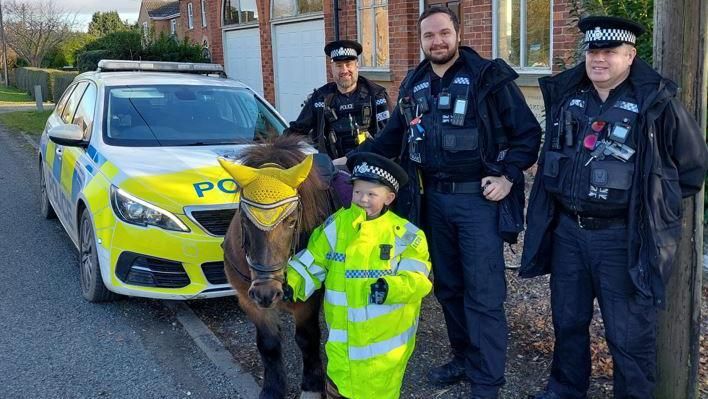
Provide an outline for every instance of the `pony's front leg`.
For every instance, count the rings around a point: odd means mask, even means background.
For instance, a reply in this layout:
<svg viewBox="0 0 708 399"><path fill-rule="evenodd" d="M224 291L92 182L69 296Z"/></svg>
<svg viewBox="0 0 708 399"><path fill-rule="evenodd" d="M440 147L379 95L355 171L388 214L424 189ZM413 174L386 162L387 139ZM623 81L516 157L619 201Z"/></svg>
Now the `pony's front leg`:
<svg viewBox="0 0 708 399"><path fill-rule="evenodd" d="M287 378L284 369L282 357L282 350L279 320L279 314L277 309L257 309L254 304L250 310L255 311L254 313L248 312L250 318L256 327L257 333L257 346L263 364L264 370L263 386L258 399L281 399L285 398L287 391Z"/></svg>
<svg viewBox="0 0 708 399"><path fill-rule="evenodd" d="M320 345L321 333L319 321L319 312L322 301L322 291L318 291L304 303L295 304L293 310L296 326L296 341L302 353L303 363L303 376L301 386L301 399L317 399L323 397L324 389L324 377L322 361L320 353Z"/></svg>
<svg viewBox="0 0 708 399"><path fill-rule="evenodd" d="M287 378L284 369L282 357L282 348L279 322L277 312L267 311L263 313L275 313L262 318L263 323L256 324L257 332L257 345L264 367L264 374L263 387L259 397L261 399L284 399L287 391Z"/></svg>

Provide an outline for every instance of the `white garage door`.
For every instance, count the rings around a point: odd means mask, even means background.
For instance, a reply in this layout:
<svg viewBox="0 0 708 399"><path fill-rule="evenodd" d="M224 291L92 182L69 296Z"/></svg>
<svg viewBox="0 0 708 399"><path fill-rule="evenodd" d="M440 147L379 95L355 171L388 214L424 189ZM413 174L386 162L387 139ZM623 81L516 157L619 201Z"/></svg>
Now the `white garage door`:
<svg viewBox="0 0 708 399"><path fill-rule="evenodd" d="M303 101L314 89L321 86L327 82L327 77L325 63L325 56L323 51L325 38L324 31L324 21L320 19L273 26L274 47L274 63L276 86L276 105L279 112L289 121L295 120L300 112Z"/></svg>
<svg viewBox="0 0 708 399"><path fill-rule="evenodd" d="M263 86L262 69L259 28L242 29L224 32L224 51L225 69L228 77L242 82L246 84L261 95L263 95Z"/></svg>

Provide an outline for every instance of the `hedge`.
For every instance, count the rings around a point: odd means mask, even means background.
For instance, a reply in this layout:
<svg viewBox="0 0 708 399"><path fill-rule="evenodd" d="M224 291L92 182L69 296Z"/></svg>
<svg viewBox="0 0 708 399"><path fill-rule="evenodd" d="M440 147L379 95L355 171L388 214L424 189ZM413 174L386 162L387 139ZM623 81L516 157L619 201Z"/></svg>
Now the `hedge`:
<svg viewBox="0 0 708 399"><path fill-rule="evenodd" d="M98 62L103 59L107 59L112 58L108 50L91 50L76 54L76 65L78 70L82 72L89 71L95 71L98 67Z"/></svg>
<svg viewBox="0 0 708 399"><path fill-rule="evenodd" d="M77 72L56 71L51 74L54 78L52 86L52 98L54 102L58 102L61 97L68 86L72 83L74 79L78 74Z"/></svg>
<svg viewBox="0 0 708 399"><path fill-rule="evenodd" d="M43 101L58 101L62 93L78 73L74 72L68 72L51 69L46 69L30 67L24 67L20 68L16 68L15 73L16 86L20 89L24 90L34 99L34 86L39 85L42 91Z"/></svg>

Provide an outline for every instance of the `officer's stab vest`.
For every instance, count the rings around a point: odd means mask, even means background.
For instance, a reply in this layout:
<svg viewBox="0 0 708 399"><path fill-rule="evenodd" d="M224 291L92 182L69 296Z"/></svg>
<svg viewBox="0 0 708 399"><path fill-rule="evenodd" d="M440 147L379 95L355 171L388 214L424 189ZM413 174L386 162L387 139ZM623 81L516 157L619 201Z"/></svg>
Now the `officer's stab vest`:
<svg viewBox="0 0 708 399"><path fill-rule="evenodd" d="M372 114L376 112L371 93L360 92L353 96L348 97L336 94L326 96L324 103L324 114L329 130L326 134L326 139L331 141L330 131L335 133L337 143L334 143L341 156L353 149L362 141L357 134L370 134Z"/></svg>
<svg viewBox="0 0 708 399"><path fill-rule="evenodd" d="M591 94L588 89L577 93L569 98L562 109L554 126L558 130L551 132L551 147L546 153L543 174L544 184L566 210L601 217L624 216L629 202L634 174L638 137L637 119L639 108L635 95L629 90L611 105L598 115L588 115L587 106ZM621 152L602 151L598 148L603 143ZM627 159L623 161L612 155L612 152ZM626 136L623 147L619 146L622 136ZM596 140L587 137L596 134ZM599 156L591 160L593 153ZM596 146L590 146L594 140ZM572 134L572 140L567 136Z"/></svg>
<svg viewBox="0 0 708 399"><path fill-rule="evenodd" d="M409 155L411 160L419 164L426 173L430 173L445 177L453 177L464 180L466 174L473 170L477 174L481 173L481 155L479 143L479 135L475 109L476 105L472 93L471 85L472 79L465 71L459 71L449 86L442 88L440 93L436 98L431 94L430 72L414 85L412 89L412 97L414 101L413 112L416 116L420 116L420 125L423 130L422 134L409 138ZM461 125L452 124L458 99L466 101L466 108ZM440 107L440 99L446 92L449 96L448 106Z"/></svg>

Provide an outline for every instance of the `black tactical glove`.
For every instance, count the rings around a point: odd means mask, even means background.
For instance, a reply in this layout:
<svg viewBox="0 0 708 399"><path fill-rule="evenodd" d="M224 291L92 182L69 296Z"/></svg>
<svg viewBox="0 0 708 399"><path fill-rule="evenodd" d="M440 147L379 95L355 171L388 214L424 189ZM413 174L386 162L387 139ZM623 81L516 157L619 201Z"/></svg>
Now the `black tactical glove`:
<svg viewBox="0 0 708 399"><path fill-rule="evenodd" d="M283 293L282 301L285 302L294 302L294 292L291 286L290 287L287 283L283 283L282 287Z"/></svg>
<svg viewBox="0 0 708 399"><path fill-rule="evenodd" d="M370 295L369 302L373 304L378 304L380 305L384 303L388 293L388 285L385 279L379 278L375 283L371 285L371 291Z"/></svg>

